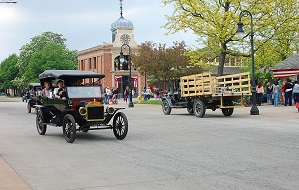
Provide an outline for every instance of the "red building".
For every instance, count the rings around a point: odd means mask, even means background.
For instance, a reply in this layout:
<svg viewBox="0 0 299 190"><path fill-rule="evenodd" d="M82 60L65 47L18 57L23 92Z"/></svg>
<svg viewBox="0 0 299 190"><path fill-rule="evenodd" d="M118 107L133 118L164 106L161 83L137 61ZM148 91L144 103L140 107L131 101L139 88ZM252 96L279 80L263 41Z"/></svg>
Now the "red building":
<svg viewBox="0 0 299 190"><path fill-rule="evenodd" d="M121 95L127 85L129 87L130 69L129 54L133 52L133 51L137 51L140 47L135 41L133 31L134 28L132 22L124 18L122 12L122 3L121 8L120 18L111 25L112 37L112 43L103 43L100 45L83 50L78 52L78 70L86 70L95 72L105 74L105 78L101 82L103 87L117 87ZM131 84L136 93L134 94L139 94L143 89L145 87L146 81L145 77L140 74L134 67L134 60L132 60L131 75ZM120 61L120 51L122 50L125 60L122 64ZM84 81L88 83L92 81Z"/></svg>

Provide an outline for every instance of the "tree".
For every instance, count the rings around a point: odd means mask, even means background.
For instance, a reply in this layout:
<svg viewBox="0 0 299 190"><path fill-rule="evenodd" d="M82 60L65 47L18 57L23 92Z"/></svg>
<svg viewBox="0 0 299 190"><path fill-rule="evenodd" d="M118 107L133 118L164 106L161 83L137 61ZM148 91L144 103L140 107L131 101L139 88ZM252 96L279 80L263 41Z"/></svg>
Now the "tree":
<svg viewBox="0 0 299 190"><path fill-rule="evenodd" d="M65 46L66 39L61 36L63 35L51 32L45 32L40 35L32 38L30 43L23 45L21 49L19 58L17 64L19 71L19 75L13 80L14 84L20 87L25 87L29 82L33 82L37 80L37 76L41 73L42 69L57 69L61 68L66 69L75 69L77 65L77 51L67 49L66 44Z"/></svg>
<svg viewBox="0 0 299 190"><path fill-rule="evenodd" d="M6 89L4 90L11 89L15 89L16 87L17 86L13 85L12 80L16 77L18 73L18 69L16 65L18 58L19 57L15 54L13 54L11 55L3 61L1 62L0 67L0 79L1 89ZM14 91L15 93L15 90Z"/></svg>
<svg viewBox="0 0 299 190"><path fill-rule="evenodd" d="M174 12L171 16L167 16L168 21L164 26L170 33L174 33L180 30L191 30L199 36L199 41L203 41L208 51L206 53L219 58L218 75L222 75L226 55L240 55L240 53L249 52L247 48L245 52L240 52L240 42L234 37L236 29L236 24L239 19L239 13L243 10L249 10L253 16L253 20L255 39L255 51L259 50L262 47L269 41L273 41L274 44L279 44L278 39L285 41L284 39L290 39L290 38L283 35L286 30L284 29L290 29L293 31L298 31L299 17L298 11L299 5L298 0L264 0L262 1L256 0L181 0L162 0L165 5L172 4L174 8ZM250 27L250 19L245 17L241 19L247 29ZM193 55L193 63L199 61L201 57L197 57ZM294 37L294 33L288 33L292 36L292 40ZM244 54L244 56L249 56L248 54Z"/></svg>
<svg viewBox="0 0 299 190"><path fill-rule="evenodd" d="M63 47L60 45L51 42L46 44L42 50L39 50L34 53L31 57L27 66L27 68L23 76L29 81L38 81L38 78L39 74L46 70L53 69L61 70L72 69L77 69L75 64L75 60L69 59L68 57L69 55L64 53Z"/></svg>
<svg viewBox="0 0 299 190"><path fill-rule="evenodd" d="M151 76L152 79L155 79L161 82L169 83L173 79L177 79L181 76L197 73L201 71L199 67L194 67L190 68L189 59L185 55L187 51L186 46L184 42L179 43L175 41L173 46L168 48L167 49L166 44L156 44L152 42L147 42L141 45L141 49L136 52L132 53L132 59L135 68L138 68L140 72L144 75Z"/></svg>

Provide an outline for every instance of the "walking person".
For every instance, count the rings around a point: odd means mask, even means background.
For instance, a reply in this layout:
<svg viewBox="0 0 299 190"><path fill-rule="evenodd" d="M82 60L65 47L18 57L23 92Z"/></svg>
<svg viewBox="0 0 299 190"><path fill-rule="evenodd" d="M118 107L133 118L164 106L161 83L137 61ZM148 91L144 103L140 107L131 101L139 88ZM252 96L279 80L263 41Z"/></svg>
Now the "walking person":
<svg viewBox="0 0 299 190"><path fill-rule="evenodd" d="M257 102L258 106L261 106L263 94L264 93L264 89L262 84L261 81L258 85L257 92Z"/></svg>
<svg viewBox="0 0 299 190"><path fill-rule="evenodd" d="M293 84L292 84L290 79L287 79L284 89L285 95L285 101L284 105L287 106L287 105L292 106L292 100L293 88Z"/></svg>
<svg viewBox="0 0 299 190"><path fill-rule="evenodd" d="M294 101L295 103L299 103L299 81L296 81L294 86L293 89Z"/></svg>
<svg viewBox="0 0 299 190"><path fill-rule="evenodd" d="M129 96L130 90L128 85L125 89L124 94L124 102L127 103L127 100Z"/></svg>
<svg viewBox="0 0 299 190"><path fill-rule="evenodd" d="M267 98L268 105L272 104L272 88L270 82L268 82L266 86L266 90Z"/></svg>
<svg viewBox="0 0 299 190"><path fill-rule="evenodd" d="M279 92L279 91L281 87L279 86L277 81L274 81L274 83L272 87L273 91L274 106L278 106Z"/></svg>
<svg viewBox="0 0 299 190"><path fill-rule="evenodd" d="M109 105L112 93L110 89L108 88L110 87L106 87L106 97L105 95L106 99L106 104Z"/></svg>

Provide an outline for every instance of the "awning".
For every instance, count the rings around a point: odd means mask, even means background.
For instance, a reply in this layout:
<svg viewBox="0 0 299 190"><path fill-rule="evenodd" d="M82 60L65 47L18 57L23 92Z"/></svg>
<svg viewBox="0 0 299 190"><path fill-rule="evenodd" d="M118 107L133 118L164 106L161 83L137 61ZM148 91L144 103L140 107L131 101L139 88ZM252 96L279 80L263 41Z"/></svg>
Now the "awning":
<svg viewBox="0 0 299 190"><path fill-rule="evenodd" d="M290 70L272 70L273 72L274 78L283 78L293 76L299 75L299 69L294 69Z"/></svg>

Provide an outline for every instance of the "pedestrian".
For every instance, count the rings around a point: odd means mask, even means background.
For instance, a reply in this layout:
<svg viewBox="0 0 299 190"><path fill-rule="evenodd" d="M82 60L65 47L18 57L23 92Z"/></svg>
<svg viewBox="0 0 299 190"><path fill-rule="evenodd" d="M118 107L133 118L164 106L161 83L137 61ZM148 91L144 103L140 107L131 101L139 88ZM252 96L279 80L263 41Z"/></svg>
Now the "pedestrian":
<svg viewBox="0 0 299 190"><path fill-rule="evenodd" d="M296 81L294 86L293 89L294 101L295 103L299 103L299 81Z"/></svg>
<svg viewBox="0 0 299 190"><path fill-rule="evenodd" d="M145 86L142 93L143 99L143 100L147 100L146 92L147 88Z"/></svg>
<svg viewBox="0 0 299 190"><path fill-rule="evenodd" d="M279 86L277 81L274 81L274 83L272 87L273 91L272 89L273 92L274 106L278 106L279 92L279 91L281 87Z"/></svg>
<svg viewBox="0 0 299 190"><path fill-rule="evenodd" d="M124 102L127 103L127 100L129 96L130 90L129 86L128 85L125 89L124 94Z"/></svg>
<svg viewBox="0 0 299 190"><path fill-rule="evenodd" d="M257 92L257 102L258 106L261 106L262 102L263 92L264 94L264 89L262 84L261 81L258 85Z"/></svg>
<svg viewBox="0 0 299 190"><path fill-rule="evenodd" d="M293 88L293 84L292 84L290 79L288 78L285 84L284 90L285 94L285 101L284 105L287 106L287 105L292 106L292 100Z"/></svg>
<svg viewBox="0 0 299 190"><path fill-rule="evenodd" d="M267 98L268 105L272 104L272 87L270 83L270 81L269 81L266 86L266 90Z"/></svg>
<svg viewBox="0 0 299 190"><path fill-rule="evenodd" d="M277 83L280 85L281 84L281 95L280 93L281 97L280 95L280 101L279 101L283 106L285 102L285 92L284 94L285 84L287 82L283 81L282 84L280 83Z"/></svg>
<svg viewBox="0 0 299 190"><path fill-rule="evenodd" d="M109 105L110 99L112 94L110 88L108 87L106 87L106 104Z"/></svg>

